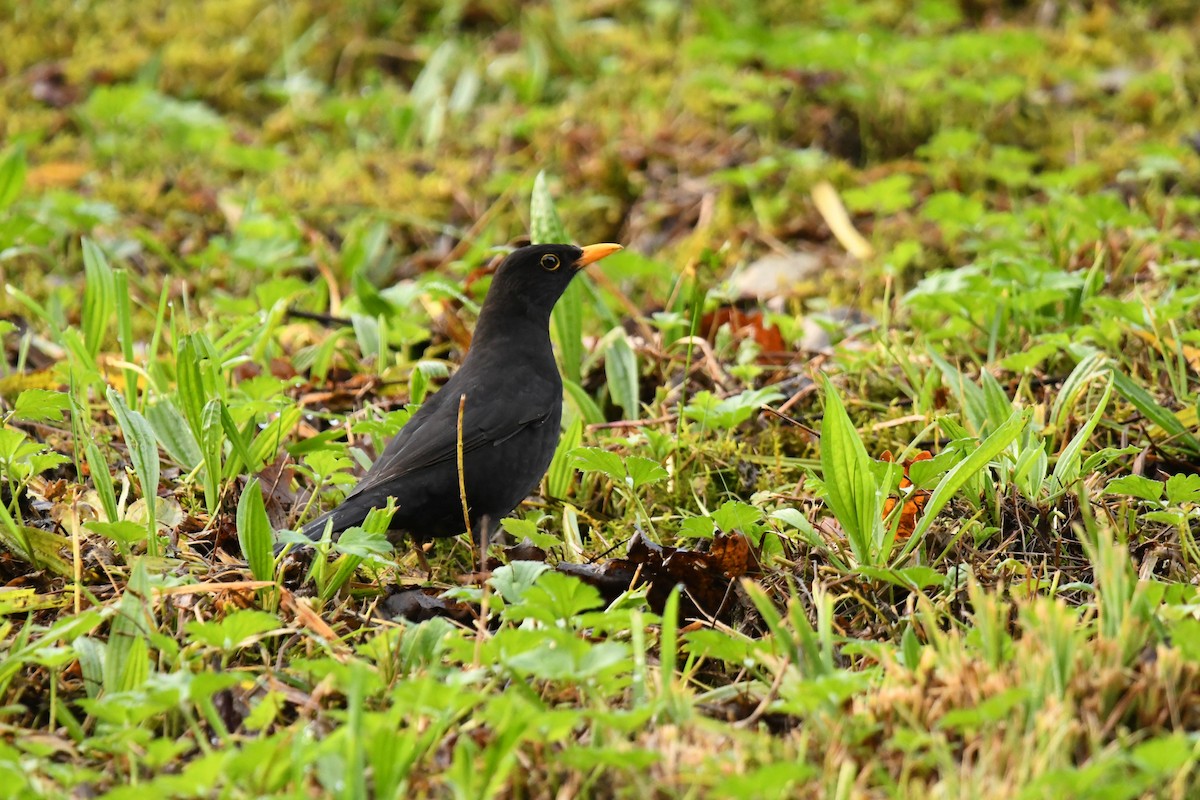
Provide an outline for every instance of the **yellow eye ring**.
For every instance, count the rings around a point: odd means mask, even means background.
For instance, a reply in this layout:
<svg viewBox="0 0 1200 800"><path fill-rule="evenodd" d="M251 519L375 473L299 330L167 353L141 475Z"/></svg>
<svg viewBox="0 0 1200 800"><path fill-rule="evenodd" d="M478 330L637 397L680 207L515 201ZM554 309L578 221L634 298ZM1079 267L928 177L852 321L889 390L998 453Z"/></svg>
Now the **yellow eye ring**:
<svg viewBox="0 0 1200 800"><path fill-rule="evenodd" d="M556 271L560 266L560 261L558 257L552 254L547 254L542 256L541 261L541 266L548 271Z"/></svg>

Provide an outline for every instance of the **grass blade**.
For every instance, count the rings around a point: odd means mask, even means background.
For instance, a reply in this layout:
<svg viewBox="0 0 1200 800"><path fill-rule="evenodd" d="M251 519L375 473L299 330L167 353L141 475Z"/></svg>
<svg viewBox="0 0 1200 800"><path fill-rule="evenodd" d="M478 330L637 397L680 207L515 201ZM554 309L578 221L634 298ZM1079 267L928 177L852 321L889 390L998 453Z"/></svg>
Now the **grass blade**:
<svg viewBox="0 0 1200 800"><path fill-rule="evenodd" d="M1111 379L1105 387L1104 392L1092 415L1071 440L1059 456L1051 476L1057 481L1053 489L1060 490L1078 478L1080 473L1081 453L1083 446L1087 442L1098 425L1108 405L1115 384Z"/></svg>
<svg viewBox="0 0 1200 800"><path fill-rule="evenodd" d="M10 151L0 164L0 210L4 210L17 200L24 186L27 170L25 155L23 146L18 145Z"/></svg>

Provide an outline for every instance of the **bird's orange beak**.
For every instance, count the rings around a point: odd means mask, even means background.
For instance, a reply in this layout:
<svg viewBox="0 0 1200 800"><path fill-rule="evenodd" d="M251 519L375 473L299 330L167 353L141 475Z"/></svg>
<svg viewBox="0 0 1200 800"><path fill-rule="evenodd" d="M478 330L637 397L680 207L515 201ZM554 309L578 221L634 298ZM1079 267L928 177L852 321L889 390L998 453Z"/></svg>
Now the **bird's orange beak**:
<svg viewBox="0 0 1200 800"><path fill-rule="evenodd" d="M614 253L623 249L621 245L612 243L602 243L586 246L582 248L583 254L579 260L574 265L576 269L581 269Z"/></svg>

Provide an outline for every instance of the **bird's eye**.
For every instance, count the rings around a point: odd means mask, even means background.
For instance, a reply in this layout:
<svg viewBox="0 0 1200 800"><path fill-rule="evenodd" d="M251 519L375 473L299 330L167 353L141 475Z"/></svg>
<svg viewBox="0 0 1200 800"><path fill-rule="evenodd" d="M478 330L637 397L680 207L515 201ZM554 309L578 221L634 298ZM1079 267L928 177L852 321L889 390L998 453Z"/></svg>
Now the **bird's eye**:
<svg viewBox="0 0 1200 800"><path fill-rule="evenodd" d="M554 271L558 269L560 265L560 261L558 257L552 254L546 254L541 259L541 266L548 271Z"/></svg>

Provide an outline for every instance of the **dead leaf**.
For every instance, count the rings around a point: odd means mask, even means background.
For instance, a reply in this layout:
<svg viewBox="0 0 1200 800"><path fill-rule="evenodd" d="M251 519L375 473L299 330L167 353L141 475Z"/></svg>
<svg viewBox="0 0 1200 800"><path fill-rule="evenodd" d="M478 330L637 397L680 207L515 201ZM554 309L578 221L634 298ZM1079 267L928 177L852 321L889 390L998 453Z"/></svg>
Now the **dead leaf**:
<svg viewBox="0 0 1200 800"><path fill-rule="evenodd" d="M47 62L35 66L27 72L26 77L29 83L31 96L36 100L54 108L63 108L76 103L80 99L81 93L79 87L70 83L62 64L57 62Z"/></svg>
<svg viewBox="0 0 1200 800"><path fill-rule="evenodd" d="M728 325L735 339L753 339L766 354L784 355L790 361L790 351L778 328L765 322L763 313L756 311L743 311L731 306L723 306L705 315L702 320L701 327L709 341L714 341L718 330L724 325Z"/></svg>
<svg viewBox="0 0 1200 800"><path fill-rule="evenodd" d="M474 624L475 614L468 604L448 600L439 596L440 591L435 589L411 588L401 590L384 600L383 605L393 619L402 619L412 622L420 622L437 617L445 617L462 624Z"/></svg>
<svg viewBox="0 0 1200 800"><path fill-rule="evenodd" d="M48 162L31 168L27 173L26 182L30 188L37 190L75 186L81 179L91 171L90 165L73 162Z"/></svg>
<svg viewBox="0 0 1200 800"><path fill-rule="evenodd" d="M753 262L732 276L730 283L738 298L766 302L777 298L794 296L805 283L811 284L823 270L823 262L819 256L805 252L767 255Z"/></svg>
<svg viewBox="0 0 1200 800"><path fill-rule="evenodd" d="M917 521L932 493L926 490L914 490L909 475L909 469L913 463L932 459L932 454L928 451L921 451L913 458L902 463L903 475L899 484L900 492L905 498L897 528L896 541L903 542L908 540L914 532ZM889 497L884 500L883 518L887 519L900 499ZM881 461L894 462L894 457L890 450L884 452L880 457Z"/></svg>
<svg viewBox="0 0 1200 800"><path fill-rule="evenodd" d="M504 549L505 558L509 561L528 561L545 562L547 557L546 551L541 548L536 546L528 537L517 544Z"/></svg>
<svg viewBox="0 0 1200 800"><path fill-rule="evenodd" d="M322 617L311 608L307 599L297 597L290 591L285 588L281 588L281 608L294 615L296 622L308 629L323 639L328 643L333 644L337 642L339 638Z"/></svg>
<svg viewBox="0 0 1200 800"><path fill-rule="evenodd" d="M558 564L559 571L576 576L596 587L610 601L632 586L646 584L649 588L647 596L652 610L661 613L672 590L677 586L682 586L680 612L681 618L712 617L728 622L735 608L733 584L738 578L759 571L758 559L745 536L736 532L729 534L716 533L708 551L688 550L656 544L639 533L630 541L627 557L596 565Z"/></svg>
<svg viewBox="0 0 1200 800"><path fill-rule="evenodd" d="M817 209L834 235L848 253L860 260L866 260L874 257L874 249L855 228L835 187L827 181L822 181L813 187L811 195Z"/></svg>

